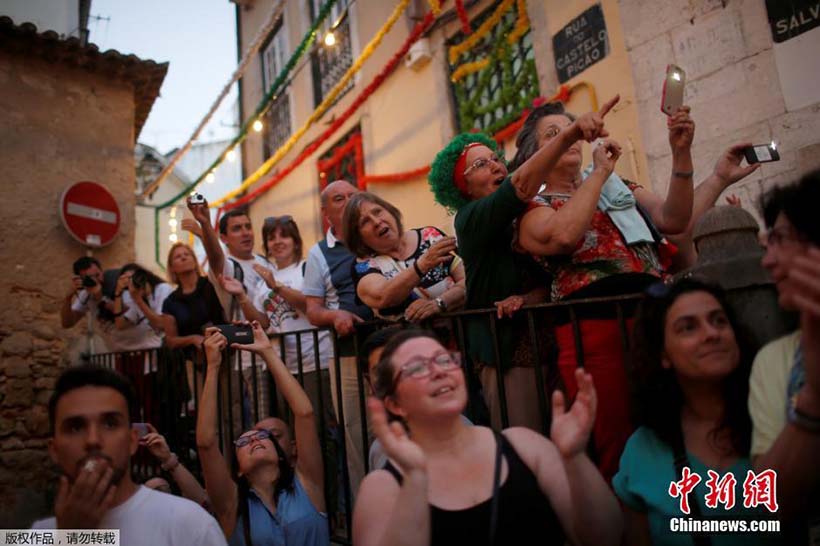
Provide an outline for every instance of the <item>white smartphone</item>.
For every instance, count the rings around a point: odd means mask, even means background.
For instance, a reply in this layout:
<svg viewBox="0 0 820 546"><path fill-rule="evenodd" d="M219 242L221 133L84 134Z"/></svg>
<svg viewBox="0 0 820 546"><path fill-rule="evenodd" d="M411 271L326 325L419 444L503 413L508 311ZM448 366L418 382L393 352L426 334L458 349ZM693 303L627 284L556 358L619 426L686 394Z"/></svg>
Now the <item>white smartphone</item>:
<svg viewBox="0 0 820 546"><path fill-rule="evenodd" d="M668 116L674 115L683 104L685 81L685 70L675 65L671 64L667 65L666 74L662 95L661 111Z"/></svg>

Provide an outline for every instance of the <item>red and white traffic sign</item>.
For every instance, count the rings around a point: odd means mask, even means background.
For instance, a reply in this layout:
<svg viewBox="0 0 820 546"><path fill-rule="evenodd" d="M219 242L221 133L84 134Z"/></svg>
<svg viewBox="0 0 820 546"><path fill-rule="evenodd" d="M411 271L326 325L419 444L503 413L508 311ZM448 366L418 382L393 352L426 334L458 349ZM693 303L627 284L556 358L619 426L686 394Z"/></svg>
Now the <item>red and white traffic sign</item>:
<svg viewBox="0 0 820 546"><path fill-rule="evenodd" d="M60 200L60 217L67 231L77 240L84 245L92 247L100 247L111 243L119 231L121 216L117 202L107 188L95 182L83 181L70 185L63 193Z"/></svg>

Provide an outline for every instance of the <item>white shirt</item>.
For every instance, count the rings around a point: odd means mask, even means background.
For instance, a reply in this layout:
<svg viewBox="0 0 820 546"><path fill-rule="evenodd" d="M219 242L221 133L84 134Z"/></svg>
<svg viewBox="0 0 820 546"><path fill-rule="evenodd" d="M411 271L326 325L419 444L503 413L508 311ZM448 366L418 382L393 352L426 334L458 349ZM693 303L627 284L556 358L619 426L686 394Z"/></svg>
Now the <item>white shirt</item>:
<svg viewBox="0 0 820 546"><path fill-rule="evenodd" d="M125 546L212 546L226 546L225 537L215 519L200 506L186 499L139 486L138 491L122 504L108 511L102 519L99 529L120 529L120 543ZM37 521L32 525L32 529L56 529L56 518L52 517Z"/></svg>
<svg viewBox="0 0 820 546"><path fill-rule="evenodd" d="M122 292L122 302L123 316L132 325L125 329L112 331L112 338L116 338L118 350L123 351L132 351L157 348L161 346L162 342L161 333L153 328L147 318L130 295L128 290ZM157 314L162 314L162 306L165 300L174 290L172 286L167 283L161 283L155 287L152 294L148 297L147 302L151 310Z"/></svg>
<svg viewBox="0 0 820 546"><path fill-rule="evenodd" d="M270 318L270 326L267 333L282 333L310 329L314 329L304 313L294 308L279 294L267 289L258 293L253 306L263 311ZM301 291L303 286L305 261L292 264L282 269L274 268L274 277L278 283L294 290ZM304 333L299 335L301 342L303 372L315 371L315 355L312 333ZM295 375L298 371L297 335L285 335L284 339L285 347L285 362L289 370ZM333 358L332 346L328 330L318 332L320 367L327 370L329 364L329 360Z"/></svg>

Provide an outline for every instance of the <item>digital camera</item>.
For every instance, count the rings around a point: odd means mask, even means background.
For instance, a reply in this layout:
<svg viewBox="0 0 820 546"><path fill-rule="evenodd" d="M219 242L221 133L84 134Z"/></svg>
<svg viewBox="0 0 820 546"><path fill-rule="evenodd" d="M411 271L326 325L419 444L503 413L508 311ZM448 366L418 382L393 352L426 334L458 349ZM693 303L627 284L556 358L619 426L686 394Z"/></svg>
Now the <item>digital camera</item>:
<svg viewBox="0 0 820 546"><path fill-rule="evenodd" d="M190 197L190 201L188 201L192 204L204 204L205 202L205 198L202 194L198 193L196 193Z"/></svg>

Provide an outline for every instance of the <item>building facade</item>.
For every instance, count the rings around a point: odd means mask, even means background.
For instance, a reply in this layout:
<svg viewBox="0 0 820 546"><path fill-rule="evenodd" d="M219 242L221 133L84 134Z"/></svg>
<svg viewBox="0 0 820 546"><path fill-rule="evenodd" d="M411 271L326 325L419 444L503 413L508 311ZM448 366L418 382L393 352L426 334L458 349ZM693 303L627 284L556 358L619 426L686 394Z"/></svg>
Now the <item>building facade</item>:
<svg viewBox="0 0 820 546"><path fill-rule="evenodd" d="M323 184L343 172L349 177L388 175L422 169L457 132L474 129L505 132L501 139L510 159L516 132L509 124L538 96L551 97L566 85L568 110L582 114L618 92L622 99L607 119L607 126L626 151L617 165L618 173L665 195L671 163L664 116L659 109L666 64L680 65L687 73L685 100L698 127L693 151L697 181L707 177L720 153L734 143L750 140L756 144L778 142L782 160L767 164L730 190L757 216L756 199L765 187L790 181L816 165L820 143L820 97L810 97L797 107L788 105L783 90L792 86L773 38L774 21L763 0L680 2L676 0L463 1L473 34L499 10L504 12L486 36L453 60L449 49L470 37L451 4L399 65L344 124L309 157L250 206L256 226L266 215L293 214L308 244L323 236L318 195ZM387 20L397 2L339 0L321 30L317 41L263 117L266 129L243 142L243 173L252 173L307 120L322 99ZM319 0L288 2L283 16L242 78L240 118L254 112L273 80L309 28L322 4ZM428 10L429 3L414 0L335 103L259 183L283 169L346 110L378 74ZM423 173L407 180L367 183L368 188L402 209L407 227L430 224L452 232L452 218L434 202ZM236 0L240 50L245 50L276 5L275 0ZM486 67L463 77L458 68L489 58ZM332 25L336 44L326 47L321 40ZM347 145L349 160L340 148L352 138L359 143ZM817 28L795 39L799 40L820 32ZM520 22L524 11L530 24Z"/></svg>

